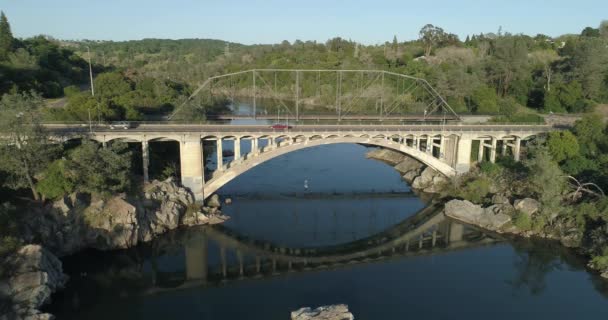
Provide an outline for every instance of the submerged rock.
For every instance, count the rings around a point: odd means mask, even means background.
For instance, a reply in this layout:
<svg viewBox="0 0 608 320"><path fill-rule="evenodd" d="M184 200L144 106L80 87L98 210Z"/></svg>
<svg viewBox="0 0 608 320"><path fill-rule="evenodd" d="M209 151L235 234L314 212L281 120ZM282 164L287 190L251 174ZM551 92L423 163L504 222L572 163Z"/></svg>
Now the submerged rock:
<svg viewBox="0 0 608 320"><path fill-rule="evenodd" d="M353 320L354 316L348 311L348 306L343 304L336 305L324 306L314 309L314 310L308 307L304 308L291 312L291 319L294 320Z"/></svg>
<svg viewBox="0 0 608 320"><path fill-rule="evenodd" d="M38 245L26 245L2 261L2 265L5 272L0 280L0 308L3 312L0 319L53 319L53 315L42 313L38 310L41 306L49 302L51 294L59 289L63 288L67 280L67 276L62 271L62 264L51 252Z"/></svg>

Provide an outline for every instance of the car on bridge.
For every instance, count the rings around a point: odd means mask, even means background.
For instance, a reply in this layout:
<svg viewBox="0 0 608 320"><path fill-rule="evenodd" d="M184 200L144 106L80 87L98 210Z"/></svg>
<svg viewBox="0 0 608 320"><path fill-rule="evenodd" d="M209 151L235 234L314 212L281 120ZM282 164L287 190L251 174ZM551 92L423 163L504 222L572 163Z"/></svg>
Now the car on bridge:
<svg viewBox="0 0 608 320"><path fill-rule="evenodd" d="M270 126L271 129L280 130L287 130L292 128L292 126L284 124L274 124Z"/></svg>
<svg viewBox="0 0 608 320"><path fill-rule="evenodd" d="M125 130L136 127L134 125L134 124L128 121L121 121L117 122L114 122L110 123L109 127L113 130L116 129L123 129Z"/></svg>

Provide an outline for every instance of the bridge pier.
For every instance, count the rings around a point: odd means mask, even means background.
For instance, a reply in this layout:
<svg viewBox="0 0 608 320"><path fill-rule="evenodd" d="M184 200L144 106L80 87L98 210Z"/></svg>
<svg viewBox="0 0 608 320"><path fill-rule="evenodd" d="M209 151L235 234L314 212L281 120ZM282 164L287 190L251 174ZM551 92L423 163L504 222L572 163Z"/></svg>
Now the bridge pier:
<svg viewBox="0 0 608 320"><path fill-rule="evenodd" d="M222 146L223 141L222 137L218 137L216 141L217 149L217 166L216 170L221 172L222 171L224 170L223 159L223 144Z"/></svg>
<svg viewBox="0 0 608 320"><path fill-rule="evenodd" d="M234 141L234 161L236 162L240 162L241 158L241 141L240 137L236 137Z"/></svg>
<svg viewBox="0 0 608 320"><path fill-rule="evenodd" d="M203 150L201 141L199 136L194 137L189 137L182 141L180 145L180 158L181 180L183 186L188 188L193 192L195 199L201 201L204 199L203 192L204 181L203 162Z"/></svg>
<svg viewBox="0 0 608 320"><path fill-rule="evenodd" d="M497 143L497 139L494 137L493 136L491 141L490 156L490 161L491 163L495 163L496 159Z"/></svg>
<svg viewBox="0 0 608 320"><path fill-rule="evenodd" d="M149 181L149 145L148 141L144 139L142 142L142 151L143 171L143 175L144 183L148 183Z"/></svg>
<svg viewBox="0 0 608 320"><path fill-rule="evenodd" d="M456 146L457 150L455 169L458 174L463 174L469 171L471 166L471 159L472 143L472 139L468 138L461 137L458 141ZM483 146L484 145L480 144L480 152L483 152Z"/></svg>

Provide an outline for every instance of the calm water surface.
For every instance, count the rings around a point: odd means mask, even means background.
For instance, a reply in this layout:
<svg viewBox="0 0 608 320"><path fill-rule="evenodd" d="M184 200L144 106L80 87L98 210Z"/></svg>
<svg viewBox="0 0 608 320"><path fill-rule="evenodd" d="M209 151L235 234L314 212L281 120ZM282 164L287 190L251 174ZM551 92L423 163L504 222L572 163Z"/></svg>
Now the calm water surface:
<svg viewBox="0 0 608 320"><path fill-rule="evenodd" d="M48 310L62 319L288 319L290 311L305 306L347 303L357 319L599 319L608 316L608 285L584 270L582 262L570 253L550 243L506 240L448 220L414 194L391 167L378 161L365 159L366 147L341 144L317 147L292 153L260 165L236 179L220 190L220 195L233 197L233 203L222 210L232 217L224 226L212 228L200 227L170 233L151 243L129 250L110 253L89 252L64 259L65 268L72 277L66 290L56 296ZM213 167L215 156L211 156L207 168ZM308 191L304 187L304 180L308 180Z"/></svg>

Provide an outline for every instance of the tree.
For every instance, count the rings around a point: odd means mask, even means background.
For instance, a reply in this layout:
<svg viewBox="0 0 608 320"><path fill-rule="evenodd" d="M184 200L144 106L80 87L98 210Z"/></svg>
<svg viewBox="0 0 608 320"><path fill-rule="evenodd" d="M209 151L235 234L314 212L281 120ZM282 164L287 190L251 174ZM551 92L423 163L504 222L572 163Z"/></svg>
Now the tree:
<svg viewBox="0 0 608 320"><path fill-rule="evenodd" d="M419 34L419 38L422 42L424 46L424 53L426 57L430 56L432 49L440 43L445 40L446 34L444 30L431 24L427 24L420 30Z"/></svg>
<svg viewBox="0 0 608 320"><path fill-rule="evenodd" d="M14 188L30 187L34 200L39 200L39 194L36 188L36 176L44 170L60 150L60 146L49 143L47 132L40 123L41 116L40 112L43 102L40 96L34 93L16 93L12 94L5 94L0 101L0 128L5 138L0 140L0 168L9 174L8 186Z"/></svg>
<svg viewBox="0 0 608 320"><path fill-rule="evenodd" d="M37 184L38 191L46 198L51 199L56 199L72 192L75 187L73 182L69 178L66 173L66 169L65 168L67 160L63 159L59 159L51 163L47 169L41 174L41 178Z"/></svg>
<svg viewBox="0 0 608 320"><path fill-rule="evenodd" d="M605 81L608 74L608 49L603 39L595 38L581 38L574 41L568 41L562 52L566 57L563 62L562 67L565 74L570 78L578 81L584 90L584 96L589 99L599 99L605 86Z"/></svg>
<svg viewBox="0 0 608 320"><path fill-rule="evenodd" d="M498 98L495 91L491 88L484 85L481 85L473 91L471 99L474 109L477 114L497 114L499 111L498 102Z"/></svg>
<svg viewBox="0 0 608 320"><path fill-rule="evenodd" d="M599 37L600 35L600 30L595 28L590 27L586 27L581 33L581 36L586 37Z"/></svg>
<svg viewBox="0 0 608 320"><path fill-rule="evenodd" d="M0 11L0 61L4 61L8 59L9 53L12 52L14 39L13 38L11 30L10 25L6 16L3 11Z"/></svg>
<svg viewBox="0 0 608 320"><path fill-rule="evenodd" d="M520 36L503 36L495 40L494 45L494 51L490 59L487 60L486 66L486 70L488 78L494 85L500 95L504 97L508 94L513 82L529 76L528 69L528 52L525 40Z"/></svg>
<svg viewBox="0 0 608 320"><path fill-rule="evenodd" d="M579 145L577 140L575 136L569 131L557 131L549 133L547 141L547 145L550 153L555 161L559 163L576 156L579 154Z"/></svg>
<svg viewBox="0 0 608 320"><path fill-rule="evenodd" d="M602 38L607 39L608 39L608 20L603 20L605 21L602 21L599 28L598 33Z"/></svg>
<svg viewBox="0 0 608 320"><path fill-rule="evenodd" d="M130 186L131 153L125 143L115 142L104 148L93 142L84 142L80 147L72 151L66 163L66 171L69 178L74 184L77 191L105 196L115 193L126 191Z"/></svg>
<svg viewBox="0 0 608 320"><path fill-rule="evenodd" d="M604 132L605 127L600 116L596 114L587 114L581 119L575 122L573 130L580 144L582 153L586 155L598 155L598 143L605 137Z"/></svg>
<svg viewBox="0 0 608 320"><path fill-rule="evenodd" d="M539 147L534 153L533 157L525 161L524 164L528 170L529 174L527 180L531 193L536 194L541 204L541 212L549 222L560 213L561 207L562 195L567 185L564 175L557 163L553 160L549 150L545 147Z"/></svg>

